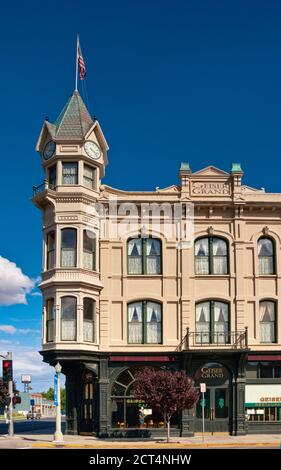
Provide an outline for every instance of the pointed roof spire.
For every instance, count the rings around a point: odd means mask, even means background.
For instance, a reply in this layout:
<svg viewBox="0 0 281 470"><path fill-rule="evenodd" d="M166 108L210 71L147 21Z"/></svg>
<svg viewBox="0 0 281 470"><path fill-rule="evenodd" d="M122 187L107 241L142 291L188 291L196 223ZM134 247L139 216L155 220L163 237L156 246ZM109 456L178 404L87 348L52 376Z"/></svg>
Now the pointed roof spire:
<svg viewBox="0 0 281 470"><path fill-rule="evenodd" d="M93 123L93 121L78 91L74 91L73 95L69 99L54 124L55 128L55 138L59 140L83 140L83 139Z"/></svg>

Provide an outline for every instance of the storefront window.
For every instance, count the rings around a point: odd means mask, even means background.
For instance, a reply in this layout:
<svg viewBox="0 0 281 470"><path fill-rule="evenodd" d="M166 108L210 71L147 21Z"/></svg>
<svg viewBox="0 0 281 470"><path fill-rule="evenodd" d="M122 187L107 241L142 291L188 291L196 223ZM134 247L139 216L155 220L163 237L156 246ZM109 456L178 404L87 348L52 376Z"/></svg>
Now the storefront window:
<svg viewBox="0 0 281 470"><path fill-rule="evenodd" d="M117 428L164 428L164 419L159 410L150 408L142 401L135 398L133 394L134 373L141 368L135 368L131 369L128 369L120 374L117 378L112 387L111 408L112 427ZM171 419L171 426L178 427L179 421L179 416L176 412Z"/></svg>
<svg viewBox="0 0 281 470"><path fill-rule="evenodd" d="M272 406L274 407L254 408L250 409L246 409L246 414L248 421L268 421L272 422L277 421L281 421L281 407L276 407Z"/></svg>

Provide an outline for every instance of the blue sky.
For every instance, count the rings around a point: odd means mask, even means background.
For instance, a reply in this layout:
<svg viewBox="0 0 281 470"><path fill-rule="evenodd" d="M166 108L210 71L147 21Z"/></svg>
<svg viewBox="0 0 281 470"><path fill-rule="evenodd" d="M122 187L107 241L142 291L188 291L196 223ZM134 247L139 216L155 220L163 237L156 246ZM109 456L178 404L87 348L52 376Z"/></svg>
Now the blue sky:
<svg viewBox="0 0 281 470"><path fill-rule="evenodd" d="M81 44L87 69L86 81L90 113L97 116L110 146L109 163L104 183L125 189L152 189L177 183L179 162L189 160L192 169L196 170L211 164L228 171L232 162L240 162L245 172L244 183L280 193L281 123L281 3L276 0L263 1L255 0L216 1L212 0L104 0L56 1L40 2L15 0L1 5L0 47L1 51L1 163L0 302L0 351L14 350L16 379L23 373L33 374L34 391L42 391L52 384L52 374L50 368L41 364L40 356L35 352L40 349L41 325L41 300L38 289L31 290L41 272L41 216L30 200L33 186L44 180L40 160L34 149L45 115L53 122L74 89L76 32L80 33ZM4 284L8 271L11 275L8 287Z"/></svg>

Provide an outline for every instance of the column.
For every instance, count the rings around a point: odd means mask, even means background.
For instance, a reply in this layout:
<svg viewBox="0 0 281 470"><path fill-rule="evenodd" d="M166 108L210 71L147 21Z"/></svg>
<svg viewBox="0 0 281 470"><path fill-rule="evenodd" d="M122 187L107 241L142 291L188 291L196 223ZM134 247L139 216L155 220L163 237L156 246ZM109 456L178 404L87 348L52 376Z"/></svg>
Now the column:
<svg viewBox="0 0 281 470"><path fill-rule="evenodd" d="M110 425L109 420L108 410L109 406L108 407L110 397L109 396L109 389L108 366L108 359L109 358L105 357L100 359L99 378L99 434L101 435L108 432L108 429Z"/></svg>

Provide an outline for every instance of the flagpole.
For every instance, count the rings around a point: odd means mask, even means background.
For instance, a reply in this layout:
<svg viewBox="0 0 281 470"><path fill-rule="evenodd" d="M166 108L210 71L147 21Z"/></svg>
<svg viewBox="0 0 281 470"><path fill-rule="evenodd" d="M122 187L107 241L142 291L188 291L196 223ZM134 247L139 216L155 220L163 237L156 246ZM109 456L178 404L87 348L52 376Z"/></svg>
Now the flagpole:
<svg viewBox="0 0 281 470"><path fill-rule="evenodd" d="M79 37L77 33L77 39L76 56L76 69L75 86L75 91L78 91L78 51Z"/></svg>

